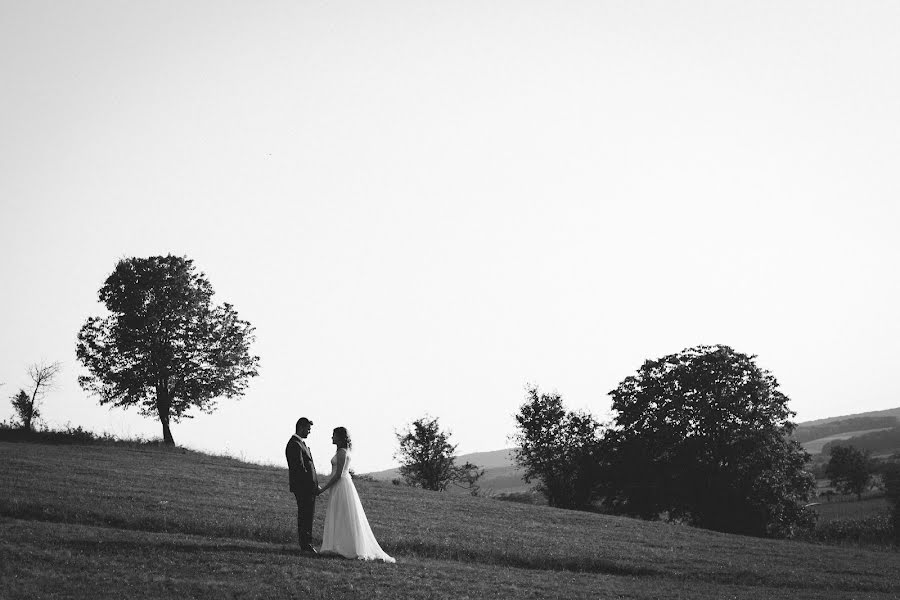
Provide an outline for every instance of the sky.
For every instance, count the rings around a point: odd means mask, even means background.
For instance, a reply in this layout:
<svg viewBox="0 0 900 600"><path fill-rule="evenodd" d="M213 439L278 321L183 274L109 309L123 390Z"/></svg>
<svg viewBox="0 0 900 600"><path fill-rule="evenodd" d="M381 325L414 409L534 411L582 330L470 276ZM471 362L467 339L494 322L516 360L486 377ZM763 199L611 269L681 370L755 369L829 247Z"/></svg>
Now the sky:
<svg viewBox="0 0 900 600"><path fill-rule="evenodd" d="M609 419L609 392L647 361L700 344L727 344L774 374L800 421L900 406L900 168L900 3L892 1L608 1L264 0L257 2L82 0L71 2L0 0L0 332L0 420L13 418L9 397L27 384L26 367L41 360L62 362L62 373L42 408L49 427L77 426L122 437L160 437L160 424L129 409L108 409L79 388L75 336L87 317L106 314L96 294L121 258L172 254L190 257L214 286L216 303L228 302L255 327L260 370L242 399L222 399L216 412L172 425L176 444L278 466L297 417L315 421L309 442L322 471L332 453L330 428L346 425L354 442L354 471L367 472L395 466L396 433L421 416L437 417L461 454L507 447L528 384L561 394L566 406Z"/></svg>

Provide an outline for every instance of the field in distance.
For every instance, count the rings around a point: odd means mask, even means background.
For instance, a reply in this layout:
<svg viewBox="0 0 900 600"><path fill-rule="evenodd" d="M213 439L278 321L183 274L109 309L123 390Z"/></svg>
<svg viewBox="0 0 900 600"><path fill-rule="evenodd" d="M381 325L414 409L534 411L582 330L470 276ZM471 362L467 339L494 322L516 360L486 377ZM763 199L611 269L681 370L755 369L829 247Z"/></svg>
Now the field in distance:
<svg viewBox="0 0 900 600"><path fill-rule="evenodd" d="M367 598L896 598L900 591L896 552L834 547L729 535L674 525L506 502L485 498L429 492L383 482L356 482L373 529L385 550L399 559L395 566L297 554L295 508L287 486L287 470L181 450L144 446L64 445L0 442L0 598L15 598ZM321 535L325 501L319 504L314 532Z"/></svg>

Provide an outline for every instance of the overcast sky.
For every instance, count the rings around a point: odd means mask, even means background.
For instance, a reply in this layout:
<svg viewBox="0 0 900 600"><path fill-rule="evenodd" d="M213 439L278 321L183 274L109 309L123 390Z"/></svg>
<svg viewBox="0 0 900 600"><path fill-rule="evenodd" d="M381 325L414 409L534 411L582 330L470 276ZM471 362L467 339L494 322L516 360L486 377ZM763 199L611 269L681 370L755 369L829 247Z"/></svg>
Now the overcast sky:
<svg viewBox="0 0 900 600"><path fill-rule="evenodd" d="M76 334L88 316L105 314L96 293L121 257L173 254L193 258L218 294L256 327L260 371L241 400L222 400L218 412L172 426L178 444L278 464L299 415L315 421L310 443L322 471L331 455L330 428L349 427L358 472L391 467L398 428L427 413L449 428L460 453L505 448L528 382L561 394L568 406L608 418L608 392L647 360L700 344L726 344L752 355L779 380L799 421L900 406L900 35L900 3L893 1L435 1L76 1L0 0L0 320L1 419L14 414L7 398L27 383L25 366L42 359L64 363L58 388L46 398L44 413L50 426L77 425L122 436L161 436L160 425L128 410L102 408L77 386Z"/></svg>

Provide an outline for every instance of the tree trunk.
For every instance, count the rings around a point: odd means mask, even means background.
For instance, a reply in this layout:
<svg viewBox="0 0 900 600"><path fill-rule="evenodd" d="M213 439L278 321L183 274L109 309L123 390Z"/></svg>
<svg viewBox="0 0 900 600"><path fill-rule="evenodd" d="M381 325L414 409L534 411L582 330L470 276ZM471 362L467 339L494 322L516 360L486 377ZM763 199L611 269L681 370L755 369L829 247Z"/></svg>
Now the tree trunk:
<svg viewBox="0 0 900 600"><path fill-rule="evenodd" d="M163 440L164 444L174 446L174 440L172 436L168 420L161 420L163 429Z"/></svg>
<svg viewBox="0 0 900 600"><path fill-rule="evenodd" d="M170 422L169 413L170 405L169 392L165 387L161 385L157 387L157 407L160 420L163 430L163 444L175 446L174 441L170 428Z"/></svg>
<svg viewBox="0 0 900 600"><path fill-rule="evenodd" d="M28 431L33 431L32 423L34 418L36 398L38 392L41 385L41 381L39 380L35 382L35 388L30 401L28 408L28 416L26 424L25 424Z"/></svg>

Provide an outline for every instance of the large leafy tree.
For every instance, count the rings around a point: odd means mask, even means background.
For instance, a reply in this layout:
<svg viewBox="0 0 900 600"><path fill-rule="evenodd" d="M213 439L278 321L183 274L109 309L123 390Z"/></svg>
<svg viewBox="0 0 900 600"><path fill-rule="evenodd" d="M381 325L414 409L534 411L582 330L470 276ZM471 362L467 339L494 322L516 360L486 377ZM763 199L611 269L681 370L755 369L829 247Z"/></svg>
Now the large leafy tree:
<svg viewBox="0 0 900 600"><path fill-rule="evenodd" d="M790 436L795 426L790 420L795 414L787 408L788 398L778 390L778 383L772 375L756 366L755 356L748 356L723 345L694 347L656 360L647 360L636 374L627 378L611 393L614 421L605 438L605 458L608 462L606 503L615 510L647 518L665 517L716 530L755 535L790 535L796 528L811 525L812 514L803 507L815 485L813 477L803 469L810 456Z"/></svg>
<svg viewBox="0 0 900 600"><path fill-rule="evenodd" d="M408 485L435 491L445 491L450 484L470 489L474 487L477 481L483 475L484 470L468 462L457 466L455 454L457 446L449 442L450 433L442 430L437 418L430 418L426 416L413 421L405 430L395 433L399 443L399 448L395 456L400 462L400 475Z"/></svg>
<svg viewBox="0 0 900 600"><path fill-rule="evenodd" d="M536 490L544 494L550 506L578 509L588 509L597 498L600 480L600 425L589 413L565 410L560 394L544 394L536 387L532 386L527 389L527 398L515 416L517 431L513 436L515 461L522 470L525 483L536 482Z"/></svg>
<svg viewBox="0 0 900 600"><path fill-rule="evenodd" d="M871 484L875 469L875 465L870 452L861 450L849 445L838 445L831 447L829 461L826 466L825 473L833 486L843 493L852 493L857 495L857 499L861 500L862 493Z"/></svg>
<svg viewBox="0 0 900 600"><path fill-rule="evenodd" d="M212 304L213 288L203 273L198 273L190 259L170 255L120 260L99 291L99 298L109 311L108 317L89 317L78 334L77 356L90 373L78 378L82 388L99 396L99 403L123 407L137 406L142 415L160 419L165 444L174 444L169 423L192 417L187 412L193 409L208 413L214 411L217 398L242 396L250 377L256 376L259 358L250 354L254 329L248 322L239 319L231 304Z"/></svg>

